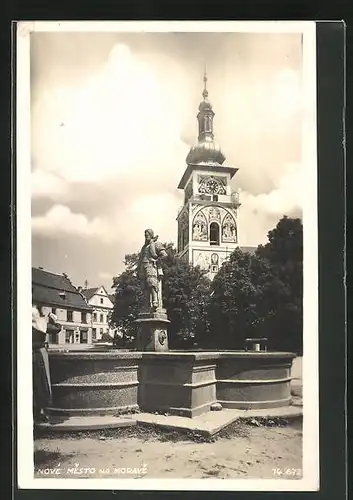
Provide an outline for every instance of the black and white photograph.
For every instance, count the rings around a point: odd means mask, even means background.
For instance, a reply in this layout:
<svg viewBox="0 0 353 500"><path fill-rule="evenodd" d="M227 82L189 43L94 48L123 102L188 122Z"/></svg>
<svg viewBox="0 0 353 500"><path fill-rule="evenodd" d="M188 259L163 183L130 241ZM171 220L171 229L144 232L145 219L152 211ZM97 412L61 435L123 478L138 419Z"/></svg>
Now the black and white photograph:
<svg viewBox="0 0 353 500"><path fill-rule="evenodd" d="M313 491L319 490L318 264L317 244L316 59L315 23L310 21L244 22L226 21L140 22L33 21L17 23L17 110L17 347L18 487L42 489Z"/></svg>

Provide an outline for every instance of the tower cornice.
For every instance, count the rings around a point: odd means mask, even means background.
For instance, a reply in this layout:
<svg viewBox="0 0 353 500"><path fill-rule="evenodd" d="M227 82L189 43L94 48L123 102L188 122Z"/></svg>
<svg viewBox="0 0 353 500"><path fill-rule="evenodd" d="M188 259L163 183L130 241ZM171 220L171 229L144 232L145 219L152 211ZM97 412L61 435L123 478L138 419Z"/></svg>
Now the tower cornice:
<svg viewBox="0 0 353 500"><path fill-rule="evenodd" d="M206 164L194 164L190 163L187 167L178 185L178 189L184 189L185 186L191 175L195 171L205 171L209 172L211 170L215 173L229 173L231 179L239 169L236 167L224 165L210 164L204 163Z"/></svg>

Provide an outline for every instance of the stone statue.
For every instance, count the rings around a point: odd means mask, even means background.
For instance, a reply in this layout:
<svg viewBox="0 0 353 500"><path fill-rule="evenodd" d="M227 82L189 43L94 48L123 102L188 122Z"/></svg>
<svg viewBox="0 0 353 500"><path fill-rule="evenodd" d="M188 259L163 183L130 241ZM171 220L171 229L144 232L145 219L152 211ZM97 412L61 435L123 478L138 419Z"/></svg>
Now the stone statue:
<svg viewBox="0 0 353 500"><path fill-rule="evenodd" d="M155 311L163 308L162 299L162 288L161 281L163 274L160 264L160 260L168 255L162 243L157 241L158 237L154 235L154 231L148 228L145 232L145 242L140 252L137 267L137 275L140 281L142 289L144 293L144 308L147 312L151 308Z"/></svg>

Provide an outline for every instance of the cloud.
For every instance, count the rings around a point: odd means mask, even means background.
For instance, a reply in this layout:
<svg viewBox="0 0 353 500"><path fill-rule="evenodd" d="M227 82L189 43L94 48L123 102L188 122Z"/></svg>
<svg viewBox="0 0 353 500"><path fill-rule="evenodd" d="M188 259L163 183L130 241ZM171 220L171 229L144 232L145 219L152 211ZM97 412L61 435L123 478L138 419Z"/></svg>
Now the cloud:
<svg viewBox="0 0 353 500"><path fill-rule="evenodd" d="M153 227L161 236L165 240L174 240L174 228L169 219L165 217L165 213L174 213L172 221L175 222L176 214L180 204L177 197L167 193L154 196L150 195L143 196L134 200L126 207L126 211L122 214L118 211L105 218L100 217L88 218L85 214L72 212L69 207L57 204L50 208L44 215L32 217L32 229L35 234L47 235L53 238L61 238L67 236L90 238L105 244L120 243L120 248L126 248L126 252L133 252L141 245L144 230L149 227Z"/></svg>
<svg viewBox="0 0 353 500"><path fill-rule="evenodd" d="M173 101L167 99L167 94L153 73L153 69L142 60L137 59L126 45L118 44L113 47L107 62L99 67L95 73L75 85L60 84L51 88L46 88L38 101L34 103L32 119L33 133L33 162L37 168L46 170L60 175L69 182L101 183L119 177L138 175L141 165L145 164L147 169L154 164L159 165L165 154L178 146L180 139L179 132L181 127L178 109Z"/></svg>
<svg viewBox="0 0 353 500"><path fill-rule="evenodd" d="M32 217L32 229L34 233L44 234L53 238L60 238L64 236L74 236L91 237L101 239L104 241L110 242L114 238L114 234L111 234L105 222L98 218L88 220L84 214L72 213L68 207L61 205L54 205L45 215L41 216Z"/></svg>
<svg viewBox="0 0 353 500"><path fill-rule="evenodd" d="M241 212L240 229L240 235L241 243L245 245L256 245L266 242L267 232L283 215L292 216L297 216L301 214L302 208L303 181L302 168L301 163L288 163L283 170L283 174L276 179L275 185L274 189L269 192L256 195L245 191L240 191Z"/></svg>
<svg viewBox="0 0 353 500"><path fill-rule="evenodd" d="M280 216L284 213L289 214L296 211L302 207L302 190L303 184L301 164L286 164L283 175L277 180L275 189L267 193L256 195L245 192L241 192L241 202L246 209L262 211L266 214Z"/></svg>
<svg viewBox="0 0 353 500"><path fill-rule="evenodd" d="M114 276L122 270L124 254L136 251L142 243L144 229L151 226L163 241L177 239L176 214L183 201L183 193L176 188L186 166L185 159L190 147L197 139L197 110L203 86L202 77L204 62L207 61L209 96L215 111L215 135L230 164L240 168L232 183L232 189L241 188L242 206L239 211L239 239L243 245L261 243L280 215L301 208L301 191L298 179L298 166L301 160L301 50L300 35L201 34L119 34L35 33L32 40L32 88L31 128L32 144L33 254L45 260L44 241L65 239L65 255L76 255L69 249L81 244L77 240L87 241L87 250L83 247L83 260L89 256L90 282L99 278L101 259L110 264L103 271ZM56 265L69 267L67 260ZM84 280L84 276L77 276L76 281Z"/></svg>

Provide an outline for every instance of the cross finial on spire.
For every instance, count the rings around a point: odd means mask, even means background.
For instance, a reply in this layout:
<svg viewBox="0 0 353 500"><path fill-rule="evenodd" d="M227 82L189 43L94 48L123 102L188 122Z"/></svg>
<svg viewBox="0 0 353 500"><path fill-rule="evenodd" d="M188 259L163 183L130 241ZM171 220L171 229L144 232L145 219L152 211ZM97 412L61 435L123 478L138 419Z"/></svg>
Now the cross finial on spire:
<svg viewBox="0 0 353 500"><path fill-rule="evenodd" d="M204 78L203 76L204 84L204 89L202 94L205 100L208 96L207 85L207 78L206 65L205 63L204 72Z"/></svg>

